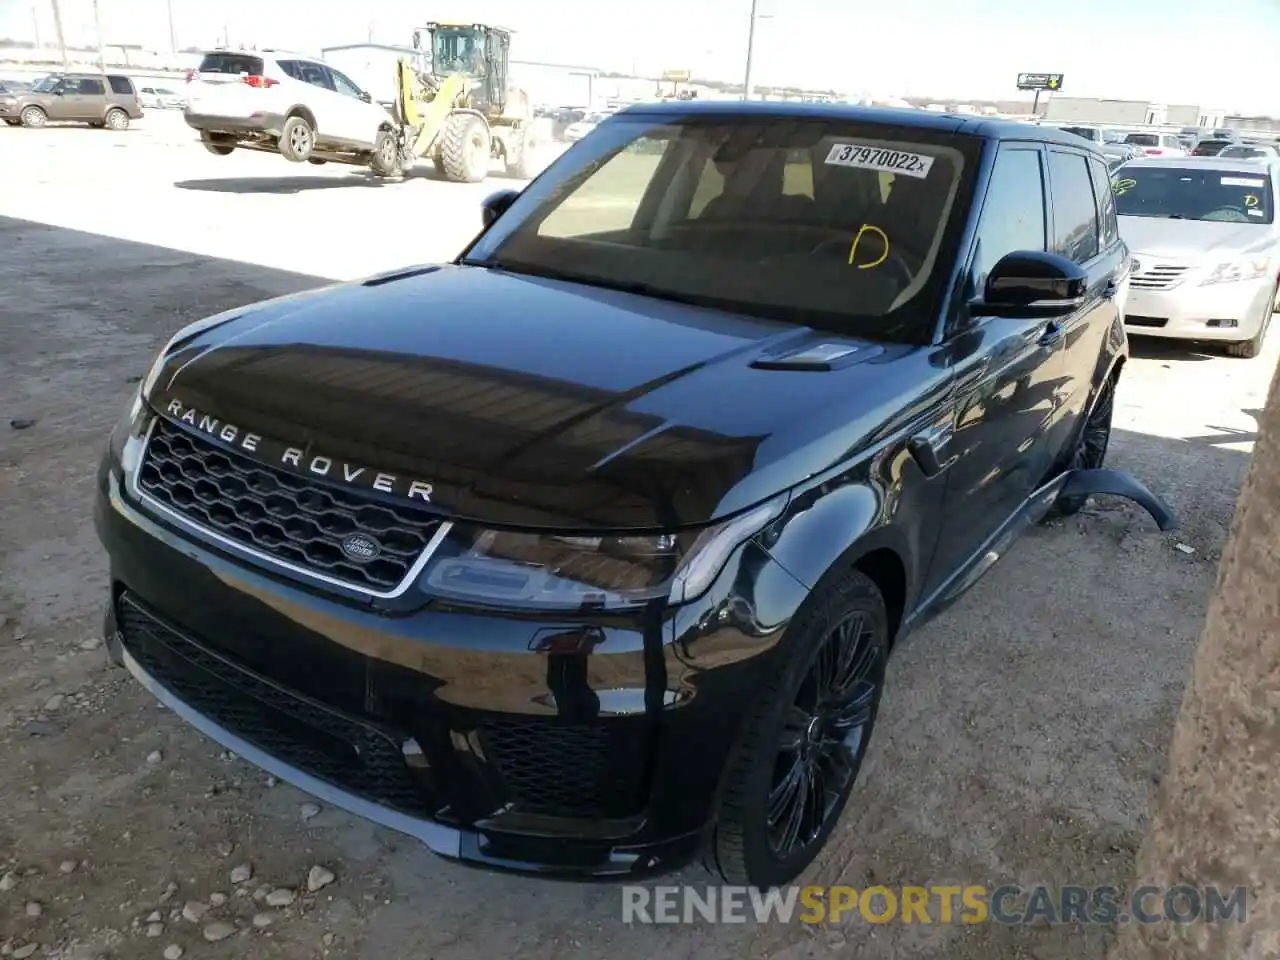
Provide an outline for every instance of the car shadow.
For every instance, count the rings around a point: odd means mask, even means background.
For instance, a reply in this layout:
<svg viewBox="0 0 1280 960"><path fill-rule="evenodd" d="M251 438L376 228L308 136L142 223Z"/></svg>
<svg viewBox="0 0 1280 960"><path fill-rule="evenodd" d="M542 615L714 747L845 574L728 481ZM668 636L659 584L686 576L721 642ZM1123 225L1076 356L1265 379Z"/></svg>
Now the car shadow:
<svg viewBox="0 0 1280 960"><path fill-rule="evenodd" d="M1128 335L1131 357L1143 359L1181 361L1208 361L1219 357L1223 354L1214 352L1212 347L1200 342L1188 340L1176 340L1145 336L1128 330Z"/></svg>
<svg viewBox="0 0 1280 960"><path fill-rule="evenodd" d="M1228 444L1256 443L1259 438L1259 433L1256 427L1252 430L1213 424L1207 424L1208 428L1216 432L1215 433L1184 437L1185 442L1217 447L1224 446ZM1259 422L1264 411L1259 409L1247 408L1240 411L1255 420L1255 425Z"/></svg>
<svg viewBox="0 0 1280 960"><path fill-rule="evenodd" d="M376 188L399 182L369 174L353 174L345 177L297 176L267 177L240 177L175 181L174 186L180 189L207 192L246 194L294 194L310 191L357 187Z"/></svg>

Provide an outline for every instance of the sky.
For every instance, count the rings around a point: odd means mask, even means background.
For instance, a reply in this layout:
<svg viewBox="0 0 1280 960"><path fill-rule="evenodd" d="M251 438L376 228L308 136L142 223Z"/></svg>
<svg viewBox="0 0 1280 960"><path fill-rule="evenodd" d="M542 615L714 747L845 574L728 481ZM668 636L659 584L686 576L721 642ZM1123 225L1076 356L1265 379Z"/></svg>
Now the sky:
<svg viewBox="0 0 1280 960"><path fill-rule="evenodd" d="M754 79L762 85L790 85L880 96L929 96L952 101L1017 98L1016 75L1022 72L1064 73L1063 95L1141 100L1280 116L1280 84L1276 84L1275 52L1280 46L1280 0L1236 0L1222 7L1199 0L1072 0L1058 4L1036 4L1021 0L860 0L758 0ZM649 74L687 68L700 78L742 81L752 0L639 0L590 3L580 0L238 0L98 0L105 41L168 48L170 4L179 45L213 45L227 32L232 42L303 50L362 41L407 44L412 28L427 19L491 22L514 29L512 58ZM45 43L53 42L52 0L0 0L0 36L33 40L37 26ZM93 0L59 0L68 42L93 42Z"/></svg>

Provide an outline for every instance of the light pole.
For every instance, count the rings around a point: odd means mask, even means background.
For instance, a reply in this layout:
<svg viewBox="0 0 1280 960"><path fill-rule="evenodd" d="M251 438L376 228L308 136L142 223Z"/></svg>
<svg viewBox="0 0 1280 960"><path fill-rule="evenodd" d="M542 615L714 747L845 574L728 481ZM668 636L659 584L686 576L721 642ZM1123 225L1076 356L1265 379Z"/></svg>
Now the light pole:
<svg viewBox="0 0 1280 960"><path fill-rule="evenodd" d="M748 39L747 43L744 84L743 101L751 100L753 86L753 67L756 24L758 20L771 18L771 15L758 13L759 0L752 0L751 6Z"/></svg>
<svg viewBox="0 0 1280 960"><path fill-rule="evenodd" d="M69 63L59 3L58 0L51 0L52 11L53 15L56 39L58 46L62 64L64 69L69 69Z"/></svg>
<svg viewBox="0 0 1280 960"><path fill-rule="evenodd" d="M103 41L99 5L98 0L93 0L93 10L99 68L101 73L105 76L106 72L105 53Z"/></svg>
<svg viewBox="0 0 1280 960"><path fill-rule="evenodd" d="M176 55L178 51L178 46L173 9L172 0L167 0L167 10L169 33L171 52L175 57L175 65L176 63Z"/></svg>

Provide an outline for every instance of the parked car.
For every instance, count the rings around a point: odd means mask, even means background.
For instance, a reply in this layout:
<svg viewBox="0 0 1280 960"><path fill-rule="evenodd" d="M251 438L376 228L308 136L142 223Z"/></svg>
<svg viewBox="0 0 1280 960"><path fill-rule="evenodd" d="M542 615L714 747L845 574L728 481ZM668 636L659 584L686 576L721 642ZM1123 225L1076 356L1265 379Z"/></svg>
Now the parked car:
<svg viewBox="0 0 1280 960"><path fill-rule="evenodd" d="M168 87L147 85L139 88L139 98L143 108L168 109L184 109L186 102L185 96Z"/></svg>
<svg viewBox="0 0 1280 960"><path fill-rule="evenodd" d="M49 122L74 122L121 131L128 129L131 121L141 119L143 112L133 81L126 76L114 74L85 74L66 73L49 75L37 83L29 90L0 95L0 119L10 126L42 127Z"/></svg>
<svg viewBox="0 0 1280 960"><path fill-rule="evenodd" d="M1131 332L1154 336L1219 342L1232 357L1253 358L1261 352L1280 290L1280 230L1275 221L1279 161L1217 157L1136 160L1118 170L1115 188L1121 233L1133 251L1134 261L1125 325Z"/></svg>
<svg viewBox="0 0 1280 960"><path fill-rule="evenodd" d="M1169 529L1173 515L1135 480L1102 468L1127 344L1118 300L1128 266L1104 158L1079 138L1027 125L901 109L712 102L634 106L597 127L523 191L502 190L485 201L482 232L453 263L421 266L228 311L185 328L161 351L110 439L100 475L96 525L110 558L107 647L157 698L235 754L334 804L414 836L445 857L500 869L604 879L673 868L703 853L729 881L763 887L790 882L822 849L850 795L874 727L892 645L963 592L1038 518L1079 511L1091 492L1131 496Z"/></svg>
<svg viewBox="0 0 1280 960"><path fill-rule="evenodd" d="M1201 139L1194 147L1191 151L1191 156L1216 156L1225 148L1234 144L1235 140L1221 139Z"/></svg>
<svg viewBox="0 0 1280 960"><path fill-rule="evenodd" d="M584 137L600 123L607 119L611 114L605 112L598 111L588 113L581 119L567 126L563 134L563 139L568 142L576 142Z"/></svg>
<svg viewBox="0 0 1280 960"><path fill-rule="evenodd" d="M1280 145L1269 143L1246 142L1227 145L1217 153L1218 157L1225 159L1246 159L1269 158L1280 158Z"/></svg>
<svg viewBox="0 0 1280 960"><path fill-rule="evenodd" d="M1236 141L1242 138L1239 132L1230 128L1214 128L1210 134L1213 139L1220 139Z"/></svg>
<svg viewBox="0 0 1280 960"><path fill-rule="evenodd" d="M1106 140L1103 129L1096 126L1086 125L1071 125L1058 128L1066 132L1079 136L1093 143L1096 149L1105 156L1109 167L1114 168L1126 161L1142 154L1141 148L1129 143L1113 143Z"/></svg>
<svg viewBox="0 0 1280 960"><path fill-rule="evenodd" d="M1145 132L1137 132L1127 135L1126 142L1140 148L1146 156L1154 157L1167 156L1184 156L1187 152L1176 135Z"/></svg>
<svg viewBox="0 0 1280 960"><path fill-rule="evenodd" d="M263 51L249 53L220 51L205 54L198 68L188 75L184 116L187 124L198 132L207 151L224 157L240 147L277 153L294 162L324 161L314 154L332 153L371 156L387 147L394 161L399 154L392 135L392 119L386 108L341 72L321 61L280 51Z"/></svg>

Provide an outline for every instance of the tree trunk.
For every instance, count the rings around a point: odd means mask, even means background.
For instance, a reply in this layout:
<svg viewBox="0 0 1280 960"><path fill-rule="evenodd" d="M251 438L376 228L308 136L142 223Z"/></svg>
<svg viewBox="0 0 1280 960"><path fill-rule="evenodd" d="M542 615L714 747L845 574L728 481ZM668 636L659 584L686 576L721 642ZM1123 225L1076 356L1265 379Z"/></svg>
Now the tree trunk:
<svg viewBox="0 0 1280 960"><path fill-rule="evenodd" d="M1122 924L1109 960L1249 960L1280 957L1280 377L1274 376L1252 459L1246 475L1172 741L1168 771L1160 789L1151 827L1138 855L1136 889L1144 885L1164 888L1184 884L1200 889L1217 886L1225 898L1238 885L1248 889L1246 922ZM1158 898L1147 900L1149 910L1157 908Z"/></svg>

